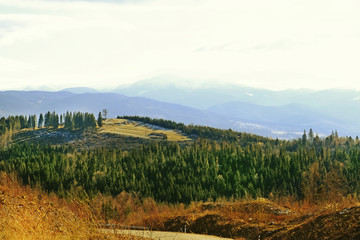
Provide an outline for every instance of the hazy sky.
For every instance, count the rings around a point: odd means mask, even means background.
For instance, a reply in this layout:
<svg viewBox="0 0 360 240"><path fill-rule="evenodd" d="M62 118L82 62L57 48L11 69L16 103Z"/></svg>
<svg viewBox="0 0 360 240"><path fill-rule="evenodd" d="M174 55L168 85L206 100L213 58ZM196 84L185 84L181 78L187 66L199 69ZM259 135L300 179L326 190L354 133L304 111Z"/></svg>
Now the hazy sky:
<svg viewBox="0 0 360 240"><path fill-rule="evenodd" d="M273 89L296 88L310 88L317 89L337 87L344 88L360 88L360 0L250 0L162 0L114 1L0 0L0 89L17 89L27 86L37 86L46 85L57 88L78 86L103 87L115 86L149 77L165 74L195 79L199 81L213 80Z"/></svg>

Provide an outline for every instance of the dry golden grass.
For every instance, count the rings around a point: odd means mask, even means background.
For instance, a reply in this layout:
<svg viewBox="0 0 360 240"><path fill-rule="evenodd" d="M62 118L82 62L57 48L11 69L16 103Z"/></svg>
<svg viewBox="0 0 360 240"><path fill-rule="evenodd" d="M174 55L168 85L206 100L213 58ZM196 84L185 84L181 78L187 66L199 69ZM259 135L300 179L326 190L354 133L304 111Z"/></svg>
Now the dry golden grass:
<svg viewBox="0 0 360 240"><path fill-rule="evenodd" d="M123 236L110 234L100 233L96 227L96 222L88 205L77 200L69 202L54 196L49 196L36 190L21 186L9 176L0 171L0 239L125 239L129 240L142 239L129 236Z"/></svg>
<svg viewBox="0 0 360 240"><path fill-rule="evenodd" d="M158 129L152 128L142 123L131 121L124 119L108 119L103 122L103 127L99 128L100 133L107 133L118 134L126 136L141 138L145 139L160 138L162 134L166 134L168 141L189 141L192 140L183 135L179 132L174 130L168 130Z"/></svg>

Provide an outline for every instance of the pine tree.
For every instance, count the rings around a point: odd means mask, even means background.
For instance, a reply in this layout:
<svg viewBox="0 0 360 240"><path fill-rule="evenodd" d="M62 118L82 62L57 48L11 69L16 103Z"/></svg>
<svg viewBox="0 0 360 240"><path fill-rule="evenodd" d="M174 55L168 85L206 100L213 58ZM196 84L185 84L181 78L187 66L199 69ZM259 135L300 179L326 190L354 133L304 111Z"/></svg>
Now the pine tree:
<svg viewBox="0 0 360 240"><path fill-rule="evenodd" d="M71 131L73 130L73 121L72 116L68 111L65 116L65 119L64 128Z"/></svg>
<svg viewBox="0 0 360 240"><path fill-rule="evenodd" d="M59 126L59 115L54 112L52 118L52 125L54 129L57 129Z"/></svg>
<svg viewBox="0 0 360 240"><path fill-rule="evenodd" d="M20 121L20 125L21 129L22 129L26 128L26 124L27 124L25 120L25 118L22 114L19 119Z"/></svg>
<svg viewBox="0 0 360 240"><path fill-rule="evenodd" d="M97 122L99 127L102 127L103 123L102 115L101 112L99 112L98 117L98 118Z"/></svg>
<svg viewBox="0 0 360 240"><path fill-rule="evenodd" d="M41 128L43 126L44 120L43 114L41 113L39 117L38 126L38 128Z"/></svg>
<svg viewBox="0 0 360 240"><path fill-rule="evenodd" d="M33 129L37 128L36 127L36 115L32 115L31 118L31 124Z"/></svg>
<svg viewBox="0 0 360 240"><path fill-rule="evenodd" d="M306 146L307 140L307 135L305 130L304 129L304 133L302 137L302 145L305 146Z"/></svg>
<svg viewBox="0 0 360 240"><path fill-rule="evenodd" d="M308 136L308 140L310 144L312 144L314 139L314 134L312 129L310 128Z"/></svg>
<svg viewBox="0 0 360 240"><path fill-rule="evenodd" d="M44 126L47 127L51 126L51 114L49 110L45 115Z"/></svg>

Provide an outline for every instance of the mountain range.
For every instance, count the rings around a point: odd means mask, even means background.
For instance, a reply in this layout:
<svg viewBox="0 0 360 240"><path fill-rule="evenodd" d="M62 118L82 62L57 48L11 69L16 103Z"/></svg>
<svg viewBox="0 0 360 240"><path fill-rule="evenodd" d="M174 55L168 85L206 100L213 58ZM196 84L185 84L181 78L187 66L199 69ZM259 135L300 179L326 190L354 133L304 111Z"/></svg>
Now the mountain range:
<svg viewBox="0 0 360 240"><path fill-rule="evenodd" d="M311 128L321 136L329 135L333 130L338 130L340 135L357 136L360 131L360 125L358 121L360 117L360 111L357 111L360 99L360 93L355 90L345 90L333 89L317 91L307 89L275 91L260 89L239 85L212 83L192 87L190 79L183 80L169 76L159 76L161 77L147 79L125 86L120 86L114 89L100 90L89 88L70 88L55 92L45 91L0 91L0 116L43 113L49 111L55 111L59 113L70 111L79 111L97 113L106 108L109 113L108 117L115 117L121 115L136 115L167 119L188 124L196 124L248 132L273 137L286 138L299 137L303 132Z"/></svg>

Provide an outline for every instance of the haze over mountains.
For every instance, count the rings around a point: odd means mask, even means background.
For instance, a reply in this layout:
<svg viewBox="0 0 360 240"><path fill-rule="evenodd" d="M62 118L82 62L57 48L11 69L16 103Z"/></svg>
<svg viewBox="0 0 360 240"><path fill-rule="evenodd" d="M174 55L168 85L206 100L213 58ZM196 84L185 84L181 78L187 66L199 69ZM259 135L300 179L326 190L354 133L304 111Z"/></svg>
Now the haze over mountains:
<svg viewBox="0 0 360 240"><path fill-rule="evenodd" d="M191 87L191 79L181 79L169 76L162 76L154 78L147 79L128 85L106 90L100 90L83 87L79 88L69 88L58 92L36 91L0 91L0 116L23 114L31 114L49 111L63 112L70 111L83 111L92 112L96 114L104 108L108 109L109 117L115 117L119 115L137 115L168 119L189 124L191 123L254 133L262 135L282 138L299 137L305 128L308 132L310 128L321 135L329 135L332 130L338 130L340 135L358 136L360 132L360 125L358 121L360 117L360 111L357 111L360 99L360 92L353 90L339 90L335 89L316 91L307 89L275 91L228 84L212 83Z"/></svg>

